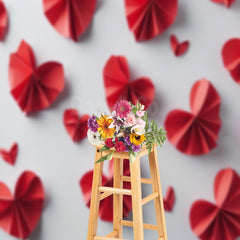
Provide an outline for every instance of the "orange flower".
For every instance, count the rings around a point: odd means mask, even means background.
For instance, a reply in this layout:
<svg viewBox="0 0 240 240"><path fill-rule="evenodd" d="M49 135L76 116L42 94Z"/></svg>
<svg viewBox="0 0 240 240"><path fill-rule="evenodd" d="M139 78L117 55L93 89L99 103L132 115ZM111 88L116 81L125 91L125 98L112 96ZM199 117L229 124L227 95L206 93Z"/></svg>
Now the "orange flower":
<svg viewBox="0 0 240 240"><path fill-rule="evenodd" d="M109 127L113 121L113 119L107 117L110 117L106 115L102 115L97 121L98 125L99 125L98 130L100 134L103 139L110 138L112 138L114 134L115 130L115 126L114 128L109 128Z"/></svg>

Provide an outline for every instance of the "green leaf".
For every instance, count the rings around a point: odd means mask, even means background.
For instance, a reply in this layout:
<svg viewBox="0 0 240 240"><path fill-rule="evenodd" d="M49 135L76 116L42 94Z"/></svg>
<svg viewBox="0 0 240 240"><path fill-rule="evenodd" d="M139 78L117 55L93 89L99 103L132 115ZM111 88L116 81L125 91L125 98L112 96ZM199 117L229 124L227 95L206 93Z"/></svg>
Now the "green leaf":
<svg viewBox="0 0 240 240"><path fill-rule="evenodd" d="M131 163L133 163L138 154L139 153L136 153L132 151L130 151L129 154L129 159Z"/></svg>
<svg viewBox="0 0 240 240"><path fill-rule="evenodd" d="M108 150L110 150L110 147L109 149L106 145L102 147L99 151L100 152Z"/></svg>
<svg viewBox="0 0 240 240"><path fill-rule="evenodd" d="M108 154L96 161L95 164L106 160L111 160L112 158L113 152L112 152Z"/></svg>

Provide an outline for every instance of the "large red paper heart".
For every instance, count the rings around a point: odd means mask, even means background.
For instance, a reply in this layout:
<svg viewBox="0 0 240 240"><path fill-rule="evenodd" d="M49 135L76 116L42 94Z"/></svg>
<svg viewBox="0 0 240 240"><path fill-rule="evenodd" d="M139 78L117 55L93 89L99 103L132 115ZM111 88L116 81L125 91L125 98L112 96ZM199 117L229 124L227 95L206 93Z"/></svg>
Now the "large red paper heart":
<svg viewBox="0 0 240 240"><path fill-rule="evenodd" d="M216 140L218 139L218 134L221 126L221 122L219 114L220 110L220 104L221 100L218 93L210 82L204 79L203 79L196 82L192 88L190 97L191 113L185 111L179 110L174 110L169 113L168 114L165 120L165 127L167 131L167 136L170 142L175 145L177 149L186 154L196 155L205 154L209 152L212 149L217 146Z"/></svg>
<svg viewBox="0 0 240 240"><path fill-rule="evenodd" d="M93 171L89 171L81 178L79 183L83 194L84 200L88 207L90 207L91 193L92 187ZM111 222L113 221L113 195L112 195L100 201L99 216L99 217L103 220ZM113 187L113 162L111 159L109 166L109 176L105 176L103 173L102 180L102 186ZM131 197L124 194L123 199L123 217L127 217L132 208ZM124 176L130 176L129 165L129 161L128 159L124 159L123 164L123 170ZM128 181L123 183L123 188L126 189L131 189L131 185Z"/></svg>
<svg viewBox="0 0 240 240"><path fill-rule="evenodd" d="M240 39L238 38L234 38L229 40L224 44L224 45L222 49L222 57L225 68L228 70L235 81L240 84Z"/></svg>
<svg viewBox="0 0 240 240"><path fill-rule="evenodd" d="M91 21L93 17L95 9L96 4L96 0L57 0L51 1L53 0L43 0L44 13L49 21L56 30L62 35L70 38L76 41L81 34L85 32Z"/></svg>
<svg viewBox="0 0 240 240"><path fill-rule="evenodd" d="M230 7L233 2L235 2L235 0L211 0L214 2L223 4L227 7Z"/></svg>
<svg viewBox="0 0 240 240"><path fill-rule="evenodd" d="M214 193L216 204L203 200L198 200L195 202L193 204L190 211L190 219L191 227L194 233L202 240L235 240L240 234L240 178L236 172L232 169L228 168L220 171L217 175L215 179L214 189Z"/></svg>
<svg viewBox="0 0 240 240"><path fill-rule="evenodd" d="M14 143L10 149L11 150L7 150L0 148L0 154L3 159L8 163L12 165L14 165L15 164L18 152L18 144L16 143Z"/></svg>
<svg viewBox="0 0 240 240"><path fill-rule="evenodd" d="M17 238L23 239L28 238L35 228L40 218L42 211L44 200L45 195L43 186L40 178L30 171L26 171L21 174L18 180L16 185L14 194L13 196L11 192L8 188L4 183L0 182L0 227L9 234Z"/></svg>
<svg viewBox="0 0 240 240"><path fill-rule="evenodd" d="M130 82L129 69L127 59L123 56L111 56L105 65L103 72L106 99L109 107L112 108L115 103L120 99L126 99L136 105L137 101L139 101L144 104L147 109L153 101L155 92L155 88L150 78L144 77L138 79Z"/></svg>
<svg viewBox="0 0 240 240"><path fill-rule="evenodd" d="M175 202L175 193L173 187L169 186L167 190L165 198L163 198L164 207L165 211L171 212L174 206Z"/></svg>
<svg viewBox="0 0 240 240"><path fill-rule="evenodd" d="M7 27L8 27L8 16L6 8L2 0L0 0L0 40L3 40L5 36Z"/></svg>
<svg viewBox="0 0 240 240"><path fill-rule="evenodd" d="M170 42L172 50L176 57L183 55L188 49L189 47L189 41L185 41L180 43L175 35L171 35L170 40Z"/></svg>
<svg viewBox="0 0 240 240"><path fill-rule="evenodd" d="M75 109L66 109L64 113L63 120L65 127L69 135L75 143L81 140L87 136L88 126L88 120L90 116L86 114L80 117L78 115L78 111Z"/></svg>
<svg viewBox="0 0 240 240"><path fill-rule="evenodd" d="M47 62L36 68L35 65L35 59L33 51L29 44L24 41L22 41L17 51L17 52L11 54L10 58L9 67L9 81L12 95L18 104L22 111L27 112L39 111L48 107L52 103L53 103L58 96L62 91L64 87L64 72L62 64L53 61Z"/></svg>
<svg viewBox="0 0 240 240"><path fill-rule="evenodd" d="M172 25L175 19L177 14L178 6L177 0L140 0L142 1L136 0L125 0L125 10L128 24L129 28L134 34L136 41L148 40L160 34Z"/></svg>

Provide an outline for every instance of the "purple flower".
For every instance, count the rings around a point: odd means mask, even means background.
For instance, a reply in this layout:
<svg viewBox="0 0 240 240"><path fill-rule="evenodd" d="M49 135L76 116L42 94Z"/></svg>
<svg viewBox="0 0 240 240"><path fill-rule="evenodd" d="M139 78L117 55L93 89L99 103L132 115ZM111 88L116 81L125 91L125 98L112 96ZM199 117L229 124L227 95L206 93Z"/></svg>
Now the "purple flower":
<svg viewBox="0 0 240 240"><path fill-rule="evenodd" d="M132 148L132 150L135 152L139 152L141 148L141 145L134 145L133 143Z"/></svg>
<svg viewBox="0 0 240 240"><path fill-rule="evenodd" d="M130 140L130 136L128 134L125 138L125 142L127 146L130 146L132 144Z"/></svg>
<svg viewBox="0 0 240 240"><path fill-rule="evenodd" d="M89 129L93 132L97 132L98 127L99 127L95 116L93 114L88 120L88 125Z"/></svg>

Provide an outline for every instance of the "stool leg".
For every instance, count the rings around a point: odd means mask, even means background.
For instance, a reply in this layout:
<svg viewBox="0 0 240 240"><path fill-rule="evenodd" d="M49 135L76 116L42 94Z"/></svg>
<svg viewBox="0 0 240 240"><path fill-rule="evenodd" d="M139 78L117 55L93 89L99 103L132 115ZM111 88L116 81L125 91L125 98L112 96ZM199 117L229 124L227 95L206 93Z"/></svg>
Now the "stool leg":
<svg viewBox="0 0 240 240"><path fill-rule="evenodd" d="M140 159L138 156L133 163L130 163L131 181L132 201L133 222L134 239L137 240L142 240L144 239L143 230L143 222L142 203L142 195L141 182L140 163Z"/></svg>
<svg viewBox="0 0 240 240"><path fill-rule="evenodd" d="M88 231L87 240L93 240L97 232L97 227L99 210L100 198L99 187L101 186L102 182L103 162L101 162L94 165L94 169L92 185L91 201L90 206L89 218ZM101 159L101 153L100 153L96 151L95 158L95 163L100 157Z"/></svg>
<svg viewBox="0 0 240 240"><path fill-rule="evenodd" d="M123 215L123 195L121 194L114 194L113 197L113 230L117 232L118 234L114 237L121 238L122 238L122 227L121 222ZM114 178L113 187L116 188L123 188L123 182L121 181L121 177L123 174L123 159L116 159L116 157L113 161L114 167L113 165L114 171Z"/></svg>
<svg viewBox="0 0 240 240"><path fill-rule="evenodd" d="M167 234L165 218L163 201L162 194L161 184L160 179L159 168L157 154L157 150L155 146L153 150L149 155L149 159L150 171L153 184L152 183L153 191L154 192L158 192L159 194L159 196L158 197L154 199L156 216L157 224L159 226L159 230L158 232L159 238L163 237L165 239L163 240L167 240Z"/></svg>

